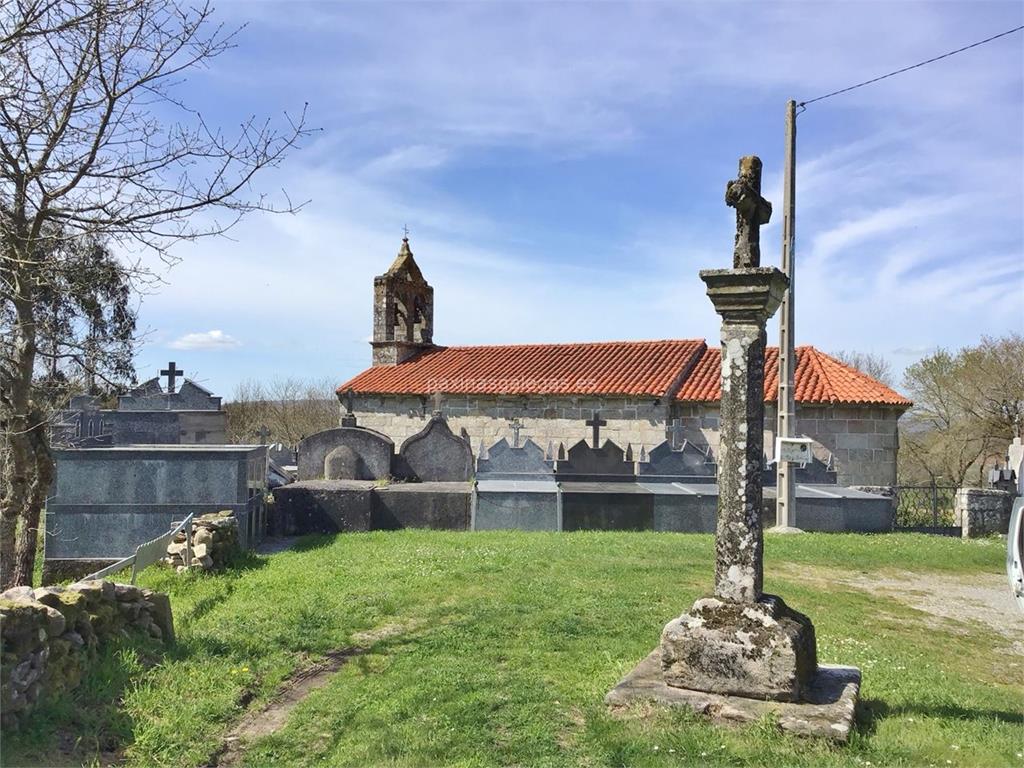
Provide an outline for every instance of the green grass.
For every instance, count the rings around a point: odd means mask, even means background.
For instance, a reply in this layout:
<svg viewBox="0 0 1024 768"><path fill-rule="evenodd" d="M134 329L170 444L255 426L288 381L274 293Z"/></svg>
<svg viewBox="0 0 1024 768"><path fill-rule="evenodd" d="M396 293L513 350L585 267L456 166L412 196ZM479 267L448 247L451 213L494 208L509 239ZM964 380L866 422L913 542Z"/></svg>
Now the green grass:
<svg viewBox="0 0 1024 768"><path fill-rule="evenodd" d="M1007 655L1007 641L982 625L939 620L886 597L798 577L813 568L871 573L886 570L968 575L1001 572L1004 552L998 541L968 541L908 534L875 536L813 534L767 538L766 587L815 620L821 661L859 665L865 674L857 731L844 749L781 735L768 723L727 731L680 712L650 711L623 718L611 716L601 702L605 693L656 645L662 626L711 588L712 536L644 533L523 534L407 531L307 538L298 549L264 558L250 557L230 574L182 576L152 569L143 576L144 585L171 592L179 644L153 666L125 649L108 653L100 674L109 684L90 682L66 701L43 708L33 729L4 740L4 765L88 761L120 740L129 765L204 765L246 707L260 706L292 670L331 650L350 645L355 632L398 622L416 627L353 659L293 711L284 730L256 742L246 755L246 765L530 766L839 765L1024 765L1024 678L1020 658ZM69 728L82 739L77 751L66 748Z"/></svg>

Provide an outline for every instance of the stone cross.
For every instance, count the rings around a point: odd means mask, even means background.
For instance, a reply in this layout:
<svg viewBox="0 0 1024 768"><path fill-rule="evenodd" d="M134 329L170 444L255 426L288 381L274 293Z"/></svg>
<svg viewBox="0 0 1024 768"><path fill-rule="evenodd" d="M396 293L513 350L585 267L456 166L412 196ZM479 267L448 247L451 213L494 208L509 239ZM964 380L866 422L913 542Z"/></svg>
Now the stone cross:
<svg viewBox="0 0 1024 768"><path fill-rule="evenodd" d="M519 434L522 427L523 426L518 417L508 422L508 424L513 433L513 448L519 448Z"/></svg>
<svg viewBox="0 0 1024 768"><path fill-rule="evenodd" d="M600 411L593 411L591 419L585 421L586 426L592 427L593 431L593 449L600 449L600 427L607 425L607 421L600 418Z"/></svg>
<svg viewBox="0 0 1024 768"><path fill-rule="evenodd" d="M353 427L357 426L357 421L354 413L353 398L354 392L352 388L349 388L345 393L345 403L346 413L342 416L341 423L341 427Z"/></svg>
<svg viewBox="0 0 1024 768"><path fill-rule="evenodd" d="M267 439L271 434L271 431L268 426L264 424L256 431L256 435L260 438L260 445L266 445Z"/></svg>
<svg viewBox="0 0 1024 768"><path fill-rule="evenodd" d="M433 395L432 398L434 402L433 415L434 419L442 417L442 411L443 395L440 391L436 391Z"/></svg>
<svg viewBox="0 0 1024 768"><path fill-rule="evenodd" d="M669 440L671 449L675 451L681 450L685 447L686 441L683 436L685 429L680 418L674 418L670 426L666 427L666 436Z"/></svg>
<svg viewBox="0 0 1024 768"><path fill-rule="evenodd" d="M733 264L735 269L760 267L759 227L769 222L772 211L771 203L761 197L761 183L762 163L757 156L743 156L739 162L739 177L727 184L725 196L726 205L736 209L736 228Z"/></svg>
<svg viewBox="0 0 1024 768"><path fill-rule="evenodd" d="M176 380L179 375L183 375L183 371L176 368L176 364L172 360L169 364L168 368L160 371L160 375L168 378L167 392L172 395L176 390Z"/></svg>
<svg viewBox="0 0 1024 768"><path fill-rule="evenodd" d="M718 514L716 536L715 595L728 600L754 603L761 596L763 579L762 478L764 411L763 388L767 321L780 305L789 280L778 268L753 267L728 270L701 270L700 276L707 286L707 293L722 319L721 336L722 363L721 372L720 438L718 454ZM759 177L761 163L757 157L744 157L740 167L756 168ZM738 215L737 255L743 227Z"/></svg>

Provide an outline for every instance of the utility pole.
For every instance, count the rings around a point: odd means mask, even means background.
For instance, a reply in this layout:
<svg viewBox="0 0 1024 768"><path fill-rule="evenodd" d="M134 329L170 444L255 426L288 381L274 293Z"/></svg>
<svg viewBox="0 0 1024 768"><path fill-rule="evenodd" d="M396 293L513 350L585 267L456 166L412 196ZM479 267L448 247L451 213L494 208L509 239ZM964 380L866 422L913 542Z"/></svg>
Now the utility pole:
<svg viewBox="0 0 1024 768"><path fill-rule="evenodd" d="M789 286L785 293L780 312L779 363L777 409L777 437L786 438L795 437L796 420L795 407L794 376L796 364L794 340L795 254L795 156L796 134L796 102L790 99L787 103L785 129L785 158L783 204L783 232L781 270L789 279ZM796 529L796 495L792 463L783 461L776 454L777 478L777 494L776 527L780 529Z"/></svg>

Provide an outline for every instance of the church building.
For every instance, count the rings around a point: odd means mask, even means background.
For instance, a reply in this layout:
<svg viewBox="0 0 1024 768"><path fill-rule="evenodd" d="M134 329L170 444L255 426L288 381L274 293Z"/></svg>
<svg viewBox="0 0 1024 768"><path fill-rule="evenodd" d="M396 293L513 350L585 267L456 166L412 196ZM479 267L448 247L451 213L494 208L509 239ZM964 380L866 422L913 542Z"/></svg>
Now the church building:
<svg viewBox="0 0 1024 768"><path fill-rule="evenodd" d="M373 366L338 387L339 400L357 417L359 425L384 433L398 444L421 430L434 412L440 410L454 432L467 436L476 455L503 437L520 441L529 438L556 453L560 444L567 448L600 429L600 436L639 456L668 439L688 441L714 459L718 447L721 352L702 339L446 347L433 343L433 291L415 261L406 237L389 270L374 279ZM897 421L912 403L878 381L807 345L796 349L795 394L797 405L797 434L813 439L815 459L842 485L892 486L896 483ZM778 348L768 348L765 361L766 461L772 460L778 379Z"/></svg>

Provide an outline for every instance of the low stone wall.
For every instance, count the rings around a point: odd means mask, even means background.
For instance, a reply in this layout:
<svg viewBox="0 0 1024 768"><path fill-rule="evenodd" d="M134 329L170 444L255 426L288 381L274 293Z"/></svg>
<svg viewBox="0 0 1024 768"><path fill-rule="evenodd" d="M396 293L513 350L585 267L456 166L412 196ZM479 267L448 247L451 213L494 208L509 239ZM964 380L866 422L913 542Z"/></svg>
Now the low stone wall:
<svg viewBox="0 0 1024 768"><path fill-rule="evenodd" d="M192 552L190 567L194 569L210 570L223 568L239 549L238 523L232 511L227 510L202 516L193 519L191 544ZM180 532L168 547L167 556L164 561L181 572L185 570L186 540L186 532Z"/></svg>
<svg viewBox="0 0 1024 768"><path fill-rule="evenodd" d="M2 657L0 661L0 719L4 728L17 727L41 699L57 696L76 687L92 662L100 646L132 629L168 643L174 640L172 612L167 595L131 585L102 581L84 581L65 587L15 587L0 594L0 635L2 639Z"/></svg>
<svg viewBox="0 0 1024 768"><path fill-rule="evenodd" d="M959 488L956 493L954 505L955 524L961 527L962 538L982 537L995 533L1007 534L1014 495L1001 490L970 488Z"/></svg>

